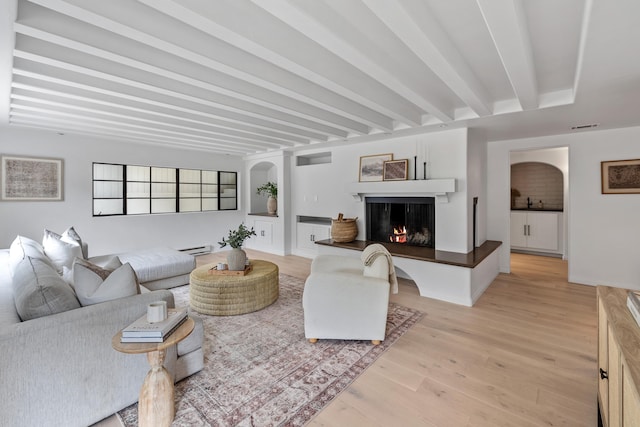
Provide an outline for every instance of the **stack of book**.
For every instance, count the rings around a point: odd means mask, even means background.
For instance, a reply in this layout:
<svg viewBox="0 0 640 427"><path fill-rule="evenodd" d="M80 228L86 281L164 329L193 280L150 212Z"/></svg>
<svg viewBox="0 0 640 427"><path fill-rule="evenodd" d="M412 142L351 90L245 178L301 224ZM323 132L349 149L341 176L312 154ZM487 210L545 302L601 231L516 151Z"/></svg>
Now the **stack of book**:
<svg viewBox="0 0 640 427"><path fill-rule="evenodd" d="M627 306L629 309L637 324L640 326L640 298L636 292L630 291L629 290L627 300Z"/></svg>
<svg viewBox="0 0 640 427"><path fill-rule="evenodd" d="M167 317L164 321L153 323L148 323L146 314L135 321L123 330L121 339L121 343L162 342L187 319L187 307L174 309L167 309Z"/></svg>

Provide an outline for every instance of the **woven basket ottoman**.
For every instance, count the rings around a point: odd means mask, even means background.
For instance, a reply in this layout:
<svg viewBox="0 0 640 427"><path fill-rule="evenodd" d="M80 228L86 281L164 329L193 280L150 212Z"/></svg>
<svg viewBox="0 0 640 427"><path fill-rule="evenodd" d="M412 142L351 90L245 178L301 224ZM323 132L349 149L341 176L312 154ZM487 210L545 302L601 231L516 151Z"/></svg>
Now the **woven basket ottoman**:
<svg viewBox="0 0 640 427"><path fill-rule="evenodd" d="M275 302L279 295L279 270L276 264L261 260L251 260L252 269L245 275L225 275L217 274L213 269L216 264L210 264L199 267L192 271L190 275L190 305L192 309L202 314L223 316L243 314L259 310Z"/></svg>

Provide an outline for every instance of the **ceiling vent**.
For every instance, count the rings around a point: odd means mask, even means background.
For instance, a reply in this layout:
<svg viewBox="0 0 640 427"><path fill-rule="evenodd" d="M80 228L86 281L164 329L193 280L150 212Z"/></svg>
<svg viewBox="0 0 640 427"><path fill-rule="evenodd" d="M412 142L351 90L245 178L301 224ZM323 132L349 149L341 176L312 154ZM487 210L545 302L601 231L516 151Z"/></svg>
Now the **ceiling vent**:
<svg viewBox="0 0 640 427"><path fill-rule="evenodd" d="M595 124L589 124L573 126L570 128L573 130L579 130L590 129L598 127L600 125L597 123L593 123Z"/></svg>

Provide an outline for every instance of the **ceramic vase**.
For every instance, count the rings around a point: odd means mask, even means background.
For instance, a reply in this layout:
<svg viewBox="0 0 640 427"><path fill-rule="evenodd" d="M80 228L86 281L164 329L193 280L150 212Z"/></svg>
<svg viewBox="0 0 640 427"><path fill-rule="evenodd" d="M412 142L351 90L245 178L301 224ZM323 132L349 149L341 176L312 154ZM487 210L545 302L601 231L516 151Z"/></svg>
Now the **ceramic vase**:
<svg viewBox="0 0 640 427"><path fill-rule="evenodd" d="M269 196L267 202L267 210L268 214L276 214L277 210L277 200L275 197Z"/></svg>
<svg viewBox="0 0 640 427"><path fill-rule="evenodd" d="M227 255L227 259L228 269L232 271L243 271L245 268L247 258L245 252L240 248L233 248Z"/></svg>

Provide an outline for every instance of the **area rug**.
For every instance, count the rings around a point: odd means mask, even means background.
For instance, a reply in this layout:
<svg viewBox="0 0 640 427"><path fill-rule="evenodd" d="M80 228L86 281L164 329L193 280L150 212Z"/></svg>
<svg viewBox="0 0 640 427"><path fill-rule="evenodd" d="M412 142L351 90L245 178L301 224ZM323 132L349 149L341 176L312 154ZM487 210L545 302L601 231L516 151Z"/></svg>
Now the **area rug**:
<svg viewBox="0 0 640 427"><path fill-rule="evenodd" d="M280 274L280 296L274 304L257 312L235 316L216 316L200 315L204 321L205 338L204 342L205 366L203 370L177 383L175 387L176 416L172 426L299 426L305 424L351 383L403 334L423 316L419 311L391 303L389 308L386 339L376 347L368 341L320 340L315 344L308 343L304 335L302 301L303 280ZM124 426L137 426L137 404L118 412ZM188 285L173 289L177 306L189 306L189 289Z"/></svg>

